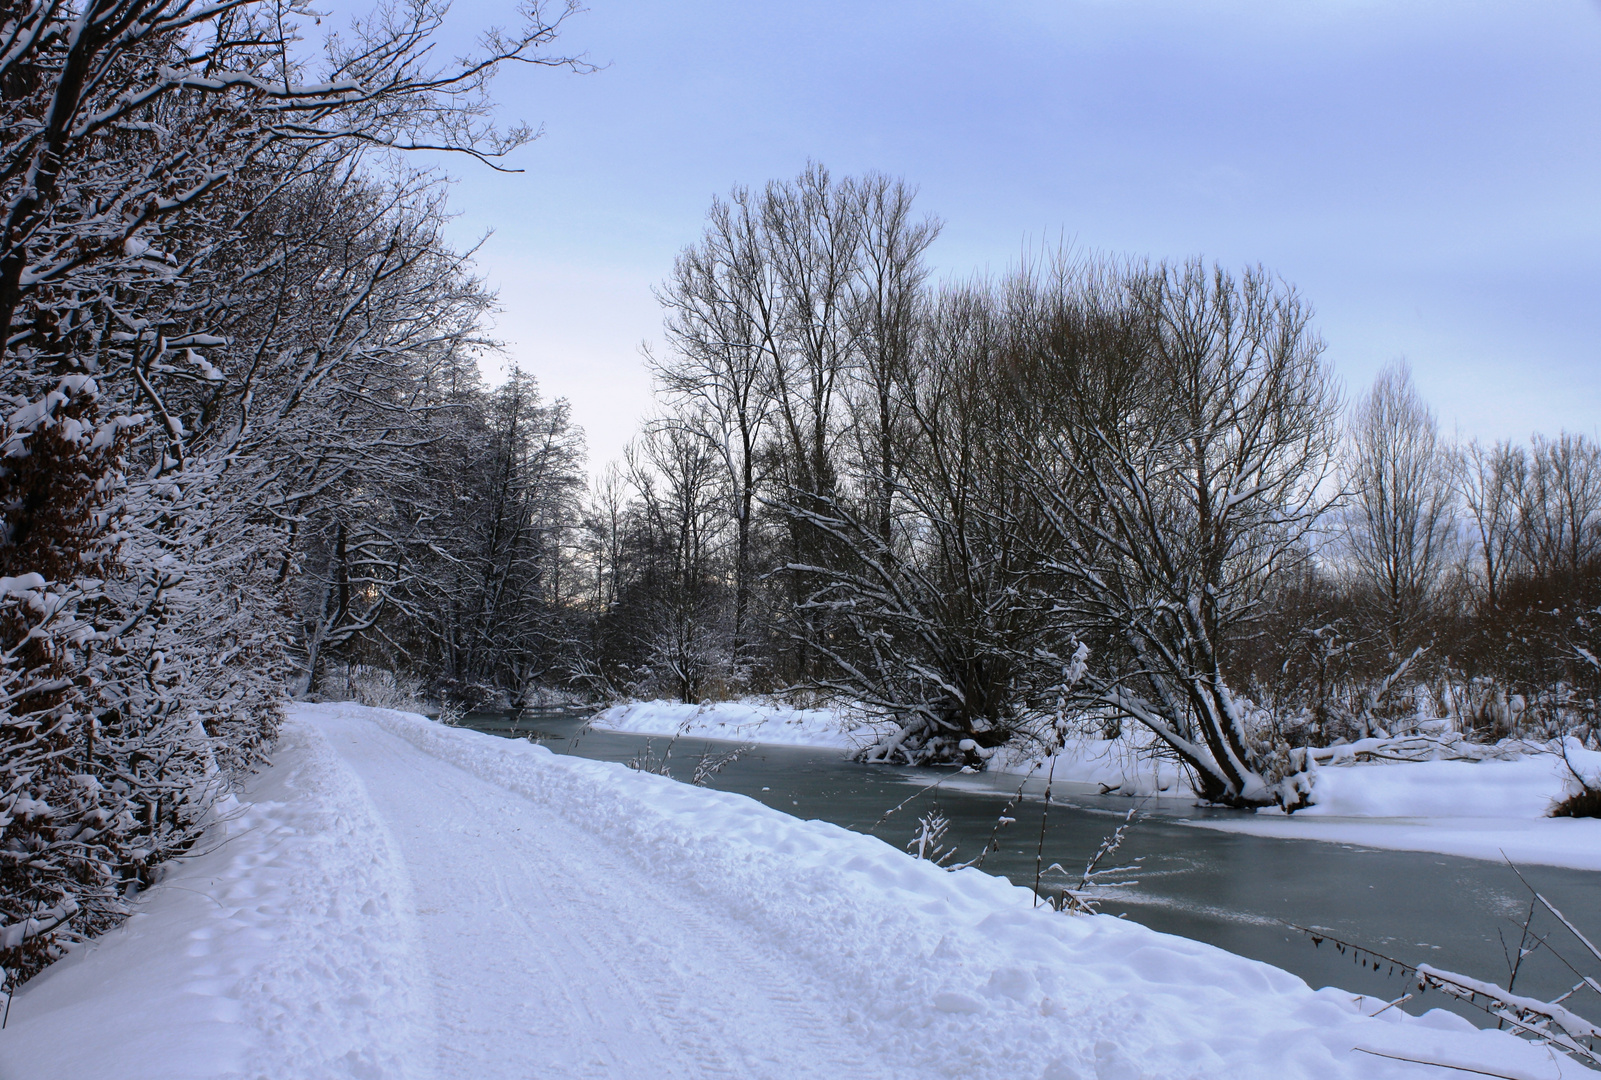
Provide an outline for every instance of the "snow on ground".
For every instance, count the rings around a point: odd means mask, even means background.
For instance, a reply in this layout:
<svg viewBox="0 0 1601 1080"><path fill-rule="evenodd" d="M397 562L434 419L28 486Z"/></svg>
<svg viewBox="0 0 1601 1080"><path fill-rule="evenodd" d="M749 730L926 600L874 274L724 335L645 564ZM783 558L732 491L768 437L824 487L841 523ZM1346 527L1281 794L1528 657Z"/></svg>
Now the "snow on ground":
<svg viewBox="0 0 1601 1080"><path fill-rule="evenodd" d="M20 989L0 1038L0 1076L7 1080L199 1080L205 1078L415 1077L427 1074L414 1066L432 1040L427 973L415 964L416 933L406 872L397 847L359 781L316 727L301 721L286 725L271 767L192 858L177 862L136 904L137 912L120 928L76 950Z"/></svg>
<svg viewBox="0 0 1601 1080"><path fill-rule="evenodd" d="M874 741L876 736L871 726L857 725L833 709L800 709L766 702L732 701L696 705L658 700L614 705L592 719L590 725L601 729L667 737L706 738L761 744L804 746L855 750Z"/></svg>
<svg viewBox="0 0 1601 1080"><path fill-rule="evenodd" d="M1553 751L1471 761L1381 761L1320 766L1313 769L1312 805L1289 816L1274 810L1196 818L1189 825L1278 838L1318 840L1397 850L1425 851L1482 859L1601 870L1601 820L1547 817L1550 808L1573 790L1564 757ZM988 764L991 771L1050 778L1058 785L1080 784L1131 796L1193 799L1172 759L1154 757L1136 736L1116 740L1076 739L1054 757L1031 756L1003 747ZM1585 750L1570 738L1568 760L1594 783L1601 775L1601 753Z"/></svg>
<svg viewBox="0 0 1601 1080"><path fill-rule="evenodd" d="M1460 817L1522 819L1541 819L1568 791L1569 769L1561 753L1532 753L1508 760L1391 762L1322 767L1315 771L1314 804L1298 815L1354 817ZM1601 753L1584 750L1572 739L1567 759L1586 775L1601 774Z"/></svg>
<svg viewBox="0 0 1601 1080"><path fill-rule="evenodd" d="M1191 797L1175 761L1171 756L1153 754L1148 740L1126 737L1113 740L1090 738L1070 738L1056 755L1033 754L1025 747L1006 746L999 748L987 763L988 771L1007 774L1047 777L1054 783L1093 785L1127 795Z"/></svg>
<svg viewBox="0 0 1601 1080"><path fill-rule="evenodd" d="M1502 1032L1479 1030L1443 1010L1417 1018L1335 989L1317 990L1273 967L1109 917L1071 917L1034 907L1031 892L975 870L947 873L871 837L789 817L753 801L384 710L324 705L295 708L277 758L221 845L189 862L145 896L139 916L23 987L0 1045L0 1077L66 1079L96 1077L621 1077L942 1077L1062 1080L1172 1078L1418 1077L1421 1067L1374 1055L1399 1055L1534 1080L1593 1075Z"/></svg>
<svg viewBox="0 0 1601 1080"><path fill-rule="evenodd" d="M1568 766L1558 753L1537 753L1508 760L1393 762L1317 768L1311 806L1290 816L1273 813L1208 818L1191 824L1254 835L1321 840L1400 850L1428 851L1477 858L1559 866L1601 871L1601 819L1547 818L1550 807L1570 791ZM1584 750L1569 739L1568 760L1586 776L1601 776L1601 753Z"/></svg>

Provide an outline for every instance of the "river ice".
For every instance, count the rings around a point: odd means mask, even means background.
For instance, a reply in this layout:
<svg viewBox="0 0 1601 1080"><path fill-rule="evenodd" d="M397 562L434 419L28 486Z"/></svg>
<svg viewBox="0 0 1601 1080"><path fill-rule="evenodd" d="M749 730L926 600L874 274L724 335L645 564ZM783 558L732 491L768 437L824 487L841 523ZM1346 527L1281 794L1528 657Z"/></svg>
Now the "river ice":
<svg viewBox="0 0 1601 1080"><path fill-rule="evenodd" d="M972 869L948 874L877 840L821 822L797 820L747 799L383 710L328 705L295 707L272 768L262 775L206 850L178 867L139 901L139 915L39 976L18 994L0 1045L0 1078L313 1078L742 1077L942 1077L1065 1080L1168 1078L1416 1077L1426 1071L1379 1053L1545 1080L1587 1073L1505 1033L1480 1030L1442 1010L1415 1017L1336 989L1313 990L1280 969L1109 917L1071 917L1034 907L1031 892Z"/></svg>

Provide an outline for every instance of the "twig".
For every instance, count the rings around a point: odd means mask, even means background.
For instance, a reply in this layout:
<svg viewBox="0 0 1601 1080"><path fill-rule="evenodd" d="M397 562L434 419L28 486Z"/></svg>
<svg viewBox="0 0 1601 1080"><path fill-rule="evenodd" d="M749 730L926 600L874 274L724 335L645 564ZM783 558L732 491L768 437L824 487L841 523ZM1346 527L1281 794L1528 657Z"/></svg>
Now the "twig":
<svg viewBox="0 0 1601 1080"><path fill-rule="evenodd" d="M708 779L756 748L754 744L746 743L729 752L720 755L714 753L708 741L693 771L692 784L696 786L705 786Z"/></svg>
<svg viewBox="0 0 1601 1080"><path fill-rule="evenodd" d="M1117 881L1103 880L1110 875L1138 872L1143 856L1135 858L1132 865L1119 866L1101 869L1100 864L1105 858L1119 850L1140 807L1130 809L1124 820L1111 835L1104 838L1085 866L1077 887L1064 887L1058 902L1054 902L1059 910L1085 914L1096 914L1099 901L1090 899L1092 889L1125 887L1138 884L1137 880ZM1054 863L1052 869L1067 870Z"/></svg>
<svg viewBox="0 0 1601 1080"><path fill-rule="evenodd" d="M1504 988L1423 964L1414 965L1294 923L1286 925L1309 936L1316 947L1328 939L1340 953L1351 948L1354 961L1370 966L1363 956L1375 958L1371 965L1377 971L1381 960L1404 974L1415 974L1420 989L1433 988L1504 1021L1515 1031L1556 1046L1572 1056L1587 1063L1596 1063L1601 1060L1595 1051L1578 1042L1579 1038L1594 1038L1594 1025L1557 1004L1514 995Z"/></svg>
<svg viewBox="0 0 1601 1080"><path fill-rule="evenodd" d="M1034 882L1034 906L1037 907L1039 900L1039 890L1043 867L1043 846L1045 837L1054 776L1055 757L1053 756L1046 787L1039 838L1036 855L1036 874Z"/></svg>
<svg viewBox="0 0 1601 1080"><path fill-rule="evenodd" d="M1410 1063L1426 1065L1497 1078L1497 1080L1528 1080L1528 1078L1493 1072L1464 1065L1446 1063L1425 1059L1398 1055L1356 1046L1352 1050L1375 1056Z"/></svg>
<svg viewBox="0 0 1601 1080"><path fill-rule="evenodd" d="M1529 911L1522 925L1516 959L1512 958L1507 952L1504 936L1498 927L1498 932L1509 967L1509 976L1507 987L1509 993L1513 991L1517 976L1521 968L1521 964L1525 957L1532 954L1535 950L1525 948L1531 933L1532 920L1536 909L1535 902L1531 900ZM1545 943L1538 935L1534 935L1537 943L1536 948ZM1502 1025L1498 1020L1497 1029L1501 1029Z"/></svg>
<svg viewBox="0 0 1601 1080"><path fill-rule="evenodd" d="M1384 1005L1371 1016L1376 1017L1389 1009L1412 999L1414 995L1410 991Z"/></svg>
<svg viewBox="0 0 1601 1080"><path fill-rule="evenodd" d="M172 861L181 861L200 858L214 853L233 841L261 829L260 825L254 825L237 833L231 834L205 850L197 852L188 851L168 856ZM235 820L231 818L223 821Z"/></svg>
<svg viewBox="0 0 1601 1080"><path fill-rule="evenodd" d="M1542 905L1578 939L1597 960L1601 960L1601 950L1592 942L1540 893L1533 888L1502 850L1503 857L1513 871Z"/></svg>
<svg viewBox="0 0 1601 1080"><path fill-rule="evenodd" d="M918 790L884 813L867 831L866 835L872 835L874 831L888 820L893 814L918 797L938 789L950 777L946 777L932 785Z"/></svg>
<svg viewBox="0 0 1601 1080"><path fill-rule="evenodd" d="M960 865L957 869L969 867L980 868L989 852L997 846L999 830L1004 826L1016 822L1010 813L1021 799L1028 780L1037 769L1037 761L1025 776L1018 789L1005 805L997 819L990 836L980 853L973 861Z"/></svg>

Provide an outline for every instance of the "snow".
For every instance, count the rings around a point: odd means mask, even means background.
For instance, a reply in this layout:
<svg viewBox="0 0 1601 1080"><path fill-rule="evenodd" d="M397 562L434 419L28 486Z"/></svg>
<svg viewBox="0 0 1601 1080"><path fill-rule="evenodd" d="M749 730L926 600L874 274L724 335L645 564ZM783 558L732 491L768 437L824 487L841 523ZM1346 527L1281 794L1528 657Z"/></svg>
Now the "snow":
<svg viewBox="0 0 1601 1080"><path fill-rule="evenodd" d="M1053 755L1042 755L1011 746L1001 747L987 764L988 770L998 773L1047 777L1054 783L1094 785L1126 795L1191 797L1175 761L1171 756L1155 756L1147 740L1125 737L1113 740L1080 737L1068 739L1060 751Z"/></svg>
<svg viewBox="0 0 1601 1080"><path fill-rule="evenodd" d="M784 705L755 701L729 701L697 705L658 700L615 705L596 716L590 723L594 728L667 737L706 738L759 744L802 746L856 750L876 740L876 732L870 725L856 724L834 709L798 709Z"/></svg>
<svg viewBox="0 0 1601 1080"><path fill-rule="evenodd" d="M1541 819L1567 791L1568 769L1559 753L1537 753L1508 760L1396 762L1319 768L1316 773L1313 805L1300 813L1309 816L1416 817ZM1601 754L1576 748L1569 751L1569 760L1587 774L1601 768Z"/></svg>
<svg viewBox="0 0 1601 1080"><path fill-rule="evenodd" d="M1535 753L1503 760L1346 763L1316 767L1311 806L1289 817L1273 811L1190 820L1194 826L1279 838L1315 840L1397 850L1423 851L1480 859L1601 870L1601 821L1546 818L1549 808L1569 791L1567 768L1557 753ZM801 710L765 702L745 701L695 705L655 701L613 706L591 721L596 728L667 737L699 738L852 750L871 744L878 737L874 727L830 708ZM1194 799L1172 757L1152 755L1149 734L1132 725L1120 739L1072 738L1056 755L1044 756L1014 747L1002 747L986 762L988 772L1050 779L1057 785L1113 790L1124 796ZM1601 777L1601 755L1570 742L1569 759L1586 775ZM1359 747L1337 748L1333 757L1348 760Z"/></svg>
<svg viewBox="0 0 1601 1080"><path fill-rule="evenodd" d="M138 911L122 927L74 951L19 990L0 1040L0 1075L10 1080L68 1080L113 1077L123 1080L194 1080L225 1077L406 1077L426 1074L411 1067L431 1038L428 987L414 961L415 928L406 873L395 844L355 777L316 728L301 721L285 725L274 765L202 844L202 853L177 863L137 904Z"/></svg>
<svg viewBox="0 0 1601 1080"><path fill-rule="evenodd" d="M1273 809L1192 819L1188 825L1274 838L1314 840L1397 850L1423 851L1480 859L1601 870L1601 820L1546 817L1552 806L1574 789L1562 755L1548 751L1516 753L1514 748L1500 758L1487 754L1481 761L1351 762L1352 752L1332 755L1345 763L1313 767L1312 805L1289 816ZM1139 733L1114 740L1074 739L1052 758L1002 748L989 763L990 771L1045 777L1050 774L1055 785L1079 784L1131 796L1193 799L1172 759L1153 757ZM1567 758L1588 778L1601 777L1601 753L1585 750L1570 738Z"/></svg>
<svg viewBox="0 0 1601 1080"><path fill-rule="evenodd" d="M132 920L23 987L0 1045L0 1075L22 1078L355 1077L942 1077L1065 1080L1171 1078L1415 1077L1419 1068L1381 1055L1460 1063L1530 1080L1591 1075L1503 1032L1480 1030L1444 1010L1414 1017L1332 988L1314 991L1283 970L1106 916L1067 916L1034 906L1031 892L975 870L945 872L871 837L785 815L745 798L380 709L323 704L293 708L275 763L211 846L149 891Z"/></svg>
<svg viewBox="0 0 1601 1080"><path fill-rule="evenodd" d="M1508 760L1393 762L1317 768L1314 778L1313 805L1288 817L1274 812L1193 820L1191 824L1225 831L1280 838L1318 840L1397 850L1425 851L1480 859L1601 870L1601 820L1546 817L1551 806L1571 791L1568 767L1559 753L1537 753ZM1601 753L1581 749L1570 739L1568 758L1586 777L1601 775Z"/></svg>
<svg viewBox="0 0 1601 1080"><path fill-rule="evenodd" d="M26 573L16 577L0 577L0 598L15 595L24 596L31 591L45 588L47 583L43 576L35 572Z"/></svg>

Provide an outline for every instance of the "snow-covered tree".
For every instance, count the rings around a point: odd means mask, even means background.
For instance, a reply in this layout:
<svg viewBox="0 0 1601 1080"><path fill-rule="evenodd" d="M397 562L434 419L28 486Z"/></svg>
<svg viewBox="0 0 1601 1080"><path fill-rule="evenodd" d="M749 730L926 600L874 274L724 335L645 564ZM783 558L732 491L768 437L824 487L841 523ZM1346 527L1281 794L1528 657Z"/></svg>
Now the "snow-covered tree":
<svg viewBox="0 0 1601 1080"><path fill-rule="evenodd" d="M295 8L245 0L40 1L0 10L0 207L0 397L5 401L3 538L5 692L0 713L0 965L25 974L49 958L61 933L90 934L118 916L121 895L199 835L213 794L260 757L273 734L298 635L293 613L317 508L358 485L350 463L385 456L412 437L396 434L429 355L470 330L483 298L437 241L439 210L431 184L391 176L366 155L430 146L493 159L529 139L526 127L499 133L489 119L488 79L503 61L565 62L542 52L560 23L533 10L523 31L489 35L478 59L440 69L428 57L445 7L423 0L381 8L304 65L292 63Z"/></svg>
<svg viewBox="0 0 1601 1080"><path fill-rule="evenodd" d="M1304 552L1301 542L1325 508L1319 489L1331 463L1335 394L1320 361L1321 343L1310 330L1308 310L1295 293L1254 268L1239 278L1192 261L1180 266L1091 271L1061 278L1034 308L1033 348L1020 354L1032 370L1020 386L1041 412L1039 425L1022 428L1036 482L1029 489L1049 524L1050 543L1041 554L1060 579L1054 604L1091 653L1074 695L1083 706L1113 709L1149 728L1192 771L1197 792L1210 801L1239 806L1301 802L1288 760L1280 761L1251 734L1225 661L1230 640L1258 611L1272 576Z"/></svg>
<svg viewBox="0 0 1601 1080"><path fill-rule="evenodd" d="M855 492L786 506L826 540L819 563L789 567L811 586L801 604L827 632L811 644L825 662L814 682L899 721L898 729L864 753L869 760L939 761L978 760L977 748L999 746L1015 734L1043 674L1046 683L1062 666L1049 663L1056 627L1047 604L1039 600L1039 563L1028 533L1027 475L1009 435L1016 421L1001 383L1009 341L1004 299L983 288L952 288L934 301L884 381L888 384L885 409L897 417L886 438L870 440L894 466L880 470Z"/></svg>

